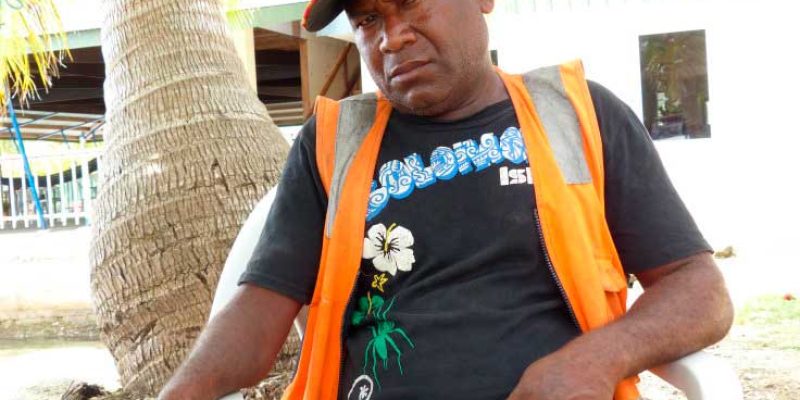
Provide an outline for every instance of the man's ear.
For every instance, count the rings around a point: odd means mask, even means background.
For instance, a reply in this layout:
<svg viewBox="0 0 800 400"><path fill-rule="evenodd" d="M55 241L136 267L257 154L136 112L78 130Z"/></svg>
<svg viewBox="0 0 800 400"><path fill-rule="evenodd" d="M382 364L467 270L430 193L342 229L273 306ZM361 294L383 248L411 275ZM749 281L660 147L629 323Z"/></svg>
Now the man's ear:
<svg viewBox="0 0 800 400"><path fill-rule="evenodd" d="M485 14L489 14L493 11L495 4L494 0L479 0L481 12Z"/></svg>

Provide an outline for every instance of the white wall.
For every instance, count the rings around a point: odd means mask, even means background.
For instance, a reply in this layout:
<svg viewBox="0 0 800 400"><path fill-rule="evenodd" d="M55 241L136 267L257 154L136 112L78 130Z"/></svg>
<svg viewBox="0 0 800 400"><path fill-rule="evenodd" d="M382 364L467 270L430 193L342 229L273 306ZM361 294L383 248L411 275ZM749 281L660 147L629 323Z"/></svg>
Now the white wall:
<svg viewBox="0 0 800 400"><path fill-rule="evenodd" d="M575 58L583 58L588 77L610 88L642 117L638 40L641 35L700 29L706 30L710 93L709 114L712 139L657 141L658 149L673 181L712 245L718 248L734 245L751 278L772 279L767 283L776 290L800 290L800 259L794 249L800 239L800 190L796 189L800 167L800 157L796 155L800 141L800 125L796 124L797 98L800 94L800 62L796 41L800 36L797 6L790 0L681 1L677 0L634 5L612 6L570 11L543 12L521 16L502 15L492 17L492 47L498 49L501 68L518 72ZM782 278L768 278L773 272L781 274Z"/></svg>

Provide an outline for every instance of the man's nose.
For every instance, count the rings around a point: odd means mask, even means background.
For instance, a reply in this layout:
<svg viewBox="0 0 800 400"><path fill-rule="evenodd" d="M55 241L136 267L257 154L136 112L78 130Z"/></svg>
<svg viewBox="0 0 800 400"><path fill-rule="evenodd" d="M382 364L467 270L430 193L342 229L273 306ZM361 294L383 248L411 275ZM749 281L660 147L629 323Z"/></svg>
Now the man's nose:
<svg viewBox="0 0 800 400"><path fill-rule="evenodd" d="M383 34L380 46L380 51L384 53L390 53L400 51L406 46L415 42L416 40L416 36L412 27L405 19L399 16L389 16L384 19Z"/></svg>

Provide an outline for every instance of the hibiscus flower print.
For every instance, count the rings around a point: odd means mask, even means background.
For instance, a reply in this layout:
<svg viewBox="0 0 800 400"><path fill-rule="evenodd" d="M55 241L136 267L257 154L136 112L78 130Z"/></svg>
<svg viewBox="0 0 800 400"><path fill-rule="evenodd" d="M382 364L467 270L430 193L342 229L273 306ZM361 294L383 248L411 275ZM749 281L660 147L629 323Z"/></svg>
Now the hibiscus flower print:
<svg viewBox="0 0 800 400"><path fill-rule="evenodd" d="M414 239L411 231L403 227L393 224L387 229L383 224L377 224L372 226L368 231L367 236L364 240L363 253L363 258L367 259L371 259L374 266L378 271L385 272L395 276L398 270L403 271L410 271L415 260L413 251L410 247L414 245Z"/></svg>

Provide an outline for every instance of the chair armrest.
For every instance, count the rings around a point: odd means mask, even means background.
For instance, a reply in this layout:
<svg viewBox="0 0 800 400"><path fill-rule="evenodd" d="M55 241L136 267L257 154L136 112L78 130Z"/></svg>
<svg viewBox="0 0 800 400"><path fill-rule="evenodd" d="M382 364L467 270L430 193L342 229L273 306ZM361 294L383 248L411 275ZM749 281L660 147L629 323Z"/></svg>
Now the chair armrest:
<svg viewBox="0 0 800 400"><path fill-rule="evenodd" d="M664 365L651 369L651 372L658 376L673 386L683 391L689 400L743 400L743 394L741 384L737 375L731 366L723 360L701 351Z"/></svg>
<svg viewBox="0 0 800 400"><path fill-rule="evenodd" d="M229 394L219 399L220 400L244 400L244 396L239 392L235 392L230 394Z"/></svg>

